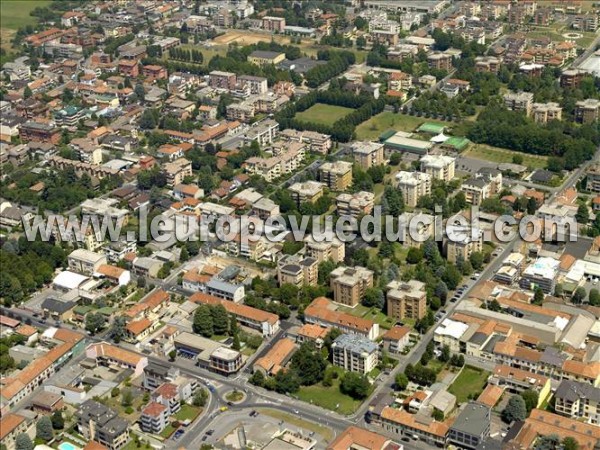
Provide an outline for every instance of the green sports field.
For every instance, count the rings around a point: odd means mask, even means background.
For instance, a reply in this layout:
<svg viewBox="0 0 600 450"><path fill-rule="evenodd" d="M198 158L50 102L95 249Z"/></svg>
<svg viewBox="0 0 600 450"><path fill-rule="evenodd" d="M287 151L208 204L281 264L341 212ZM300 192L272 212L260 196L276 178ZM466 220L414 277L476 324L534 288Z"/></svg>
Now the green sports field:
<svg viewBox="0 0 600 450"><path fill-rule="evenodd" d="M295 118L301 121L318 123L330 126L334 124L338 120L346 116L351 113L353 109L337 106L318 103L304 111L296 114Z"/></svg>

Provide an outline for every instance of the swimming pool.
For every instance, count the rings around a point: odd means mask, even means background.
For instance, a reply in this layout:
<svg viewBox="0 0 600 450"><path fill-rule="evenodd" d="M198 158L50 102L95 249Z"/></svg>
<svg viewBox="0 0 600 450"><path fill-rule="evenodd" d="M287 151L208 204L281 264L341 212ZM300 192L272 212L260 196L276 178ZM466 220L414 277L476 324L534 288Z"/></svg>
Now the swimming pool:
<svg viewBox="0 0 600 450"><path fill-rule="evenodd" d="M80 450L80 448L69 442L62 442L58 447L59 450Z"/></svg>

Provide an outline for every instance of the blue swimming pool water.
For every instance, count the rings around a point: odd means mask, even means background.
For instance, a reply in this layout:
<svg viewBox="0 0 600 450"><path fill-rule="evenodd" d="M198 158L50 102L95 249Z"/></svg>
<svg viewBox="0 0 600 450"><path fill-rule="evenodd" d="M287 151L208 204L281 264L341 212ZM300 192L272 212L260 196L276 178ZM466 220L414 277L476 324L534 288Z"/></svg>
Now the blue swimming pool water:
<svg viewBox="0 0 600 450"><path fill-rule="evenodd" d="M77 450L80 449L71 443L67 442L62 442L58 447L59 450Z"/></svg>

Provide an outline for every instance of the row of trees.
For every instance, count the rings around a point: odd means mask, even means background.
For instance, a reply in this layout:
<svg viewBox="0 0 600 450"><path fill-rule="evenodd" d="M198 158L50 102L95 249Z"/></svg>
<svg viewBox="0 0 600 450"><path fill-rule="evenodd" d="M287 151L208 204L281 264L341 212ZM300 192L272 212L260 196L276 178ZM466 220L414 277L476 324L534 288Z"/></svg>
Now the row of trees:
<svg viewBox="0 0 600 450"><path fill-rule="evenodd" d="M469 130L468 137L474 142L520 151L526 153L551 156L548 167L552 170L560 170L564 168L568 170L574 169L593 156L596 147L600 142L600 132L591 128L576 128L567 123L553 122L545 126L537 124L520 113L509 111L495 101L480 113L476 122Z"/></svg>
<svg viewBox="0 0 600 450"><path fill-rule="evenodd" d="M190 62L197 64L201 64L205 61L202 52L199 50L193 49L189 50L180 48L173 48L168 51L169 53L169 58L181 61Z"/></svg>
<svg viewBox="0 0 600 450"><path fill-rule="evenodd" d="M331 135L334 140L341 142L348 142L353 139L356 126L384 110L386 100L380 99L376 100L368 95L356 95L338 90L331 91L315 91L290 104L276 114L276 119L282 128L293 128L299 130L310 130ZM317 103L321 103L355 109L354 111L346 116L339 119L331 126L318 122L309 122L305 120L299 120L295 118L296 113L306 110Z"/></svg>
<svg viewBox="0 0 600 450"><path fill-rule="evenodd" d="M355 63L355 53L348 51L321 51L318 55L319 60L326 60L327 63L312 68L305 73L305 79L308 86L312 88L316 88L322 84L343 73L348 69L348 67Z"/></svg>
<svg viewBox="0 0 600 450"><path fill-rule="evenodd" d="M66 265L66 253L64 249L49 242L36 241L30 242L23 236L17 241L11 240L4 244L0 251L0 291L0 296L5 306L9 306L22 300L28 295L52 280L56 269Z"/></svg>

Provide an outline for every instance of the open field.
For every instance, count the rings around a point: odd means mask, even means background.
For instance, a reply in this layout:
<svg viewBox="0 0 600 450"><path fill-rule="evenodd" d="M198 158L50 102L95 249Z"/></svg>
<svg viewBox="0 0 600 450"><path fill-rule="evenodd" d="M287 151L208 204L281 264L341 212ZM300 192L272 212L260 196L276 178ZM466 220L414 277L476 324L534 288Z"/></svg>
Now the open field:
<svg viewBox="0 0 600 450"><path fill-rule="evenodd" d="M359 125L356 129L357 140L375 140L384 132L390 129L398 131L411 132L415 131L420 125L426 122L440 124L448 127L452 127L453 123L420 117L412 116L385 111L379 114Z"/></svg>
<svg viewBox="0 0 600 450"><path fill-rule="evenodd" d="M296 395L301 400L345 415L349 415L356 411L362 402L340 392L339 390L340 378L333 380L332 386L326 387L319 383L312 386L303 386Z"/></svg>
<svg viewBox="0 0 600 450"><path fill-rule="evenodd" d="M2 47L8 51L11 47L11 41L14 35L19 28L24 26L36 24L37 18L30 15L30 12L37 7L43 7L48 5L52 2L49 0L31 0L27 1L3 0L0 4L0 43Z"/></svg>
<svg viewBox="0 0 600 450"><path fill-rule="evenodd" d="M457 397L457 402L462 403L468 401L470 395L477 397L483 389L487 381L489 374L490 373L470 366L465 366L460 374L450 386L448 391Z"/></svg>
<svg viewBox="0 0 600 450"><path fill-rule="evenodd" d="M312 422L306 421L297 417L278 410L266 408L260 408L258 411L271 417L281 420L298 427L309 430L321 435L328 442L332 440L334 436L330 428L316 424Z"/></svg>
<svg viewBox="0 0 600 450"><path fill-rule="evenodd" d="M263 32L247 30L231 30L226 33L213 39L214 44L221 46L227 46L231 44L248 45L255 44L259 42L271 42L272 40L277 43L287 45L291 44L291 37L286 35L272 34L267 32ZM310 38L303 38L300 44L292 44L301 48L302 52L311 57L316 57L319 50L326 49L330 49L330 47L320 45ZM356 62L360 64L366 59L367 51L354 48L340 49L352 51L356 56Z"/></svg>
<svg viewBox="0 0 600 450"><path fill-rule="evenodd" d="M546 168L548 158L545 156L532 155L514 151L493 147L481 144L474 144L462 154L462 156L500 163L513 163L513 156L520 155L523 159L523 165L534 168Z"/></svg>
<svg viewBox="0 0 600 450"><path fill-rule="evenodd" d="M295 116L298 120L308 122L313 122L331 126L338 120L351 113L353 109L332 105L318 103L304 111L299 113Z"/></svg>

